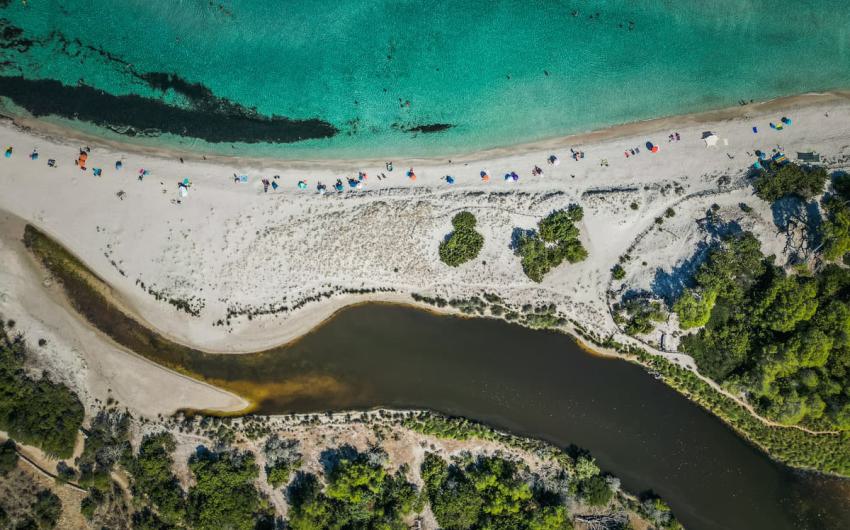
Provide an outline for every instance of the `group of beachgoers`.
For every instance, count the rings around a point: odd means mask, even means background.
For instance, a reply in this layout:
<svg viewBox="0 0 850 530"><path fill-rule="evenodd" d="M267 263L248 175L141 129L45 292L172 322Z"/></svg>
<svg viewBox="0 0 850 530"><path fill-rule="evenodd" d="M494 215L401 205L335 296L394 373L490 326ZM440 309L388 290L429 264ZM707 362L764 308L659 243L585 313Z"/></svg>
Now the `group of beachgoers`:
<svg viewBox="0 0 850 530"><path fill-rule="evenodd" d="M351 190L361 190L365 188L368 174L361 170L356 177L339 177L332 187L336 192L341 193L347 188ZM82 170L86 172L91 148L86 146L79 149L79 153L73 163ZM280 176L275 174L272 178L261 177L263 192L276 191L280 188ZM189 179L185 178L177 182L178 196L177 203L187 196L191 183ZM771 129L780 130L792 124L792 119L783 116L777 123L769 122ZM570 148L570 157L577 163L585 158L585 152ZM506 182L517 182L521 177L516 171L508 171L503 177ZM624 157L629 158L639 155L642 151L640 146L624 150ZM555 167L560 165L561 159L553 153L546 160L547 165ZM233 174L234 184L247 183L251 180L247 175ZM530 172L532 177L543 177L545 171L538 165L534 165ZM481 182L489 182L492 174L486 169L482 169L479 174ZM645 144L645 149L652 153L658 153L659 146L648 140ZM410 167L404 173L408 180L412 182L417 178L414 168ZM325 194L329 188L320 181L315 185L316 193ZM681 141L680 132L673 132L668 135L668 143ZM440 179L448 185L455 184L456 178L452 175L445 175ZM146 168L140 168L136 178L141 181L150 174ZM296 184L299 190L308 190L307 179L299 179ZM39 159L39 149L35 147L28 157L34 161ZM104 173L101 167L92 167L92 174L98 178ZM125 162L118 159L114 164L115 171L121 171ZM11 158L15 149L10 145L5 152L5 158ZM389 161L385 165L387 172L393 172L394 168L393 162ZM389 178L386 173L382 172L376 175L377 181ZM58 167L56 160L51 158L47 162L48 166L54 168ZM608 159L600 159L600 166L608 167ZM761 156L754 166L758 167L765 157ZM753 133L758 133L758 126L752 126ZM707 133L713 137L715 133ZM180 157L180 163L185 161Z"/></svg>

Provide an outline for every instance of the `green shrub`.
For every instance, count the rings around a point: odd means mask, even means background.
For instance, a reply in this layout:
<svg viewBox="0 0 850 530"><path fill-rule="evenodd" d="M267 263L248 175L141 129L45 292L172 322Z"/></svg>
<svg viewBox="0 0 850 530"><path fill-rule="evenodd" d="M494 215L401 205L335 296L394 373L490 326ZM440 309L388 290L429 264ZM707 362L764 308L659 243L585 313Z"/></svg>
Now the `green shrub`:
<svg viewBox="0 0 850 530"><path fill-rule="evenodd" d="M525 233L520 236L516 244L516 253L520 256L523 269L526 275L532 280L539 283L548 272L559 265L565 260L571 263L582 261L587 257L587 252L578 239L580 229L574 224L583 218L583 209L577 205L571 205L568 209L554 211L538 223L538 231L533 233Z"/></svg>
<svg viewBox="0 0 850 530"><path fill-rule="evenodd" d="M613 496L613 492L610 487L606 479L600 475L595 475L581 482L578 489L579 493L583 500L592 506L605 506L610 502Z"/></svg>
<svg viewBox="0 0 850 530"><path fill-rule="evenodd" d="M22 361L26 353L26 345L20 336L10 338L4 329L0 329L0 429L8 432L9 436L25 444L39 447L48 454L61 457L70 456L76 441L77 433L83 421L84 411L82 404L74 393L65 385L52 382L44 376L40 379L33 379L23 370Z"/></svg>
<svg viewBox="0 0 850 530"><path fill-rule="evenodd" d="M682 338L680 347L693 357L702 373L735 389L746 393L759 413L783 424L801 424L819 429L850 430L850 386L847 379L850 365L850 270L830 264L813 276L789 275L763 256L757 239L750 232L727 238L711 249L694 276L696 287L685 291L674 305L682 328L705 326L696 333Z"/></svg>
<svg viewBox="0 0 850 530"><path fill-rule="evenodd" d="M187 500L189 519L192 527L200 530L228 528L234 530L254 530L258 520L270 517L272 513L268 505L260 496L255 484L258 474L254 454L234 451L212 452L201 450L190 458L189 467L195 478L195 484L189 489Z"/></svg>
<svg viewBox="0 0 850 530"><path fill-rule="evenodd" d="M784 197L792 195L808 200L822 193L828 177L826 169L821 167L813 168L804 167L790 163L780 166L770 163L767 168L759 172L753 185L757 195L767 202L772 202Z"/></svg>
<svg viewBox="0 0 850 530"><path fill-rule="evenodd" d="M484 239L482 235L474 230L476 219L470 212L465 211L457 214L452 220L454 230L447 239L440 243L439 250L440 259L449 266L456 267L477 257L483 247Z"/></svg>
<svg viewBox="0 0 850 530"><path fill-rule="evenodd" d="M58 496L48 490L42 490L37 495L36 500L31 509L34 517L40 528L45 529L50 529L55 527L58 522L62 509L62 504Z"/></svg>
<svg viewBox="0 0 850 530"><path fill-rule="evenodd" d="M340 452L326 474L327 486L323 489L315 475L299 473L289 490L291 503L289 527L295 530L311 530L321 528L405 528L403 518L421 508L415 486L406 480L403 468L391 475L384 467L384 456L379 454L356 453L352 455Z"/></svg>
<svg viewBox="0 0 850 530"><path fill-rule="evenodd" d="M6 475L12 470L16 468L18 459L18 454L16 450L16 444L11 438L0 444L0 476Z"/></svg>
<svg viewBox="0 0 850 530"><path fill-rule="evenodd" d="M613 279L618 280L625 278L626 272L624 268L620 264L616 264L611 270Z"/></svg>
<svg viewBox="0 0 850 530"><path fill-rule="evenodd" d="M133 489L136 496L144 499L154 507L162 520L170 524L178 524L186 519L185 495L172 469L174 463L172 455L176 445L171 433L161 433L145 437L140 445L139 452L135 457L125 454L123 465L131 476Z"/></svg>

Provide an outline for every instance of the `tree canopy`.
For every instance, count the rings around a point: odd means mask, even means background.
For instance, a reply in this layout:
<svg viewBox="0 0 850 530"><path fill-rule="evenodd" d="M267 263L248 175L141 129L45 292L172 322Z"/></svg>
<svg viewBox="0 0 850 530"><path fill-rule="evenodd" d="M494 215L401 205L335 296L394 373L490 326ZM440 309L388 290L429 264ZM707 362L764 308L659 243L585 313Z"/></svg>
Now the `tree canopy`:
<svg viewBox="0 0 850 530"><path fill-rule="evenodd" d="M520 256L523 269L526 275L534 281L539 283L550 270L558 266L565 260L571 263L579 262L587 258L587 251L579 240L579 230L576 225L583 217L583 209L577 205L572 205L566 209L558 210L551 213L540 221L536 232L527 232L520 235L516 243L515 252Z"/></svg>
<svg viewBox="0 0 850 530"><path fill-rule="evenodd" d="M299 472L290 488L291 509L288 525L295 530L304 530L320 528L368 528L401 529L407 528L402 518L412 512L421 510L416 487L406 479L403 468L391 475L385 468L383 454L355 453L339 457L333 462L326 474L327 486L323 489L316 476Z"/></svg>
<svg viewBox="0 0 850 530"><path fill-rule="evenodd" d="M482 457L465 465L450 464L437 455L428 452L423 462L421 472L433 513L440 527L449 530L463 530L473 528L501 528L545 530L565 529L570 527L566 509L558 500L558 496L550 492L532 489L531 485L522 477L514 463L498 457Z"/></svg>
<svg viewBox="0 0 850 530"><path fill-rule="evenodd" d="M201 530L226 528L236 530L251 530L255 527L257 519L274 516L266 500L261 497L255 485L258 472L253 453L234 451L212 452L201 449L189 460L189 468L195 477L195 484L189 489L187 497L188 511L188 518L192 527Z"/></svg>
<svg viewBox="0 0 850 530"><path fill-rule="evenodd" d="M449 266L456 267L477 257L483 246L484 240L483 236L475 230L476 220L472 213L466 211L456 214L452 220L454 230L445 240L440 243L439 250L440 259Z"/></svg>
<svg viewBox="0 0 850 530"><path fill-rule="evenodd" d="M74 393L64 384L54 383L45 376L35 380L27 374L23 368L23 360L26 354L26 344L21 336L10 337L0 323L0 430L6 430L12 438L29 445L39 447L49 454L61 457L71 456L78 432L84 417L83 405Z"/></svg>
<svg viewBox="0 0 850 530"><path fill-rule="evenodd" d="M763 170L759 172L753 184L756 194L765 201L772 202L789 195L799 196L806 201L822 193L828 177L827 171L822 167L806 167L791 163L782 165L770 164Z"/></svg>
<svg viewBox="0 0 850 530"><path fill-rule="evenodd" d="M850 270L831 264L812 276L789 275L761 253L757 240L751 233L728 238L712 249L695 276L696 286L684 292L674 305L682 328L705 326L682 339L682 349L693 356L701 371L714 379L748 394L758 410L769 417L786 424L803 424L850 430L850 282Z"/></svg>

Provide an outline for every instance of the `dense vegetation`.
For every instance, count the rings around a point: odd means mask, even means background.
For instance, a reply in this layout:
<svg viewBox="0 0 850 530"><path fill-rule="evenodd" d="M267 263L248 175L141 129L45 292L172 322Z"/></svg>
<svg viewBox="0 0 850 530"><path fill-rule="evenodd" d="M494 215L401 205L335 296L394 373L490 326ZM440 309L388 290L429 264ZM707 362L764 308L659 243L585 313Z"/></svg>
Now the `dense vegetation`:
<svg viewBox="0 0 850 530"><path fill-rule="evenodd" d="M254 455L249 452L229 451L215 452L207 451L202 448L189 460L189 468L194 475L195 483L189 490L187 496L187 518L192 528L200 530L212 530L224 528L236 530L250 530L256 527L258 521L273 518L273 511L266 500L262 498L254 483L259 474Z"/></svg>
<svg viewBox="0 0 850 530"><path fill-rule="evenodd" d="M123 462L126 469L133 478L132 485L133 494L139 500L152 506L155 510L162 524L177 525L185 520L185 494L172 470L173 460L171 454L175 447L175 441L171 435L164 433L145 437L142 442L136 457L126 453ZM142 515L148 521L154 519L153 513Z"/></svg>
<svg viewBox="0 0 850 530"><path fill-rule="evenodd" d="M44 375L39 379L31 378L22 367L26 353L26 344L20 334L10 338L4 324L0 324L0 429L8 432L9 436L23 443L39 447L47 453L62 457L71 455L77 434L84 417L83 406L75 394L64 385L52 382Z"/></svg>
<svg viewBox="0 0 850 530"><path fill-rule="evenodd" d="M770 454L773 458L792 466L799 467L850 476L850 433L813 435L794 428L769 426L753 416L749 411L728 397L716 391L691 371L683 368L659 356L650 354L642 350L630 351L636 354L638 360L653 371L661 375L667 383L722 419L742 435ZM629 353L629 349L623 349L623 353Z"/></svg>
<svg viewBox="0 0 850 530"><path fill-rule="evenodd" d="M216 529L251 530L273 521L274 513L268 502L260 493L255 484L259 473L253 453L232 450L210 451L201 446L189 460L189 467L193 477L193 484L186 492L182 489L172 469L175 443L170 434L162 433L144 438L137 455L125 454L124 466L132 478L133 492L142 508L134 514L135 527L158 529L187 526L196 529Z"/></svg>
<svg viewBox="0 0 850 530"><path fill-rule="evenodd" d="M0 528L19 530L49 530L57 527L62 511L62 503L58 496L48 489L43 488L30 470L24 466L14 467L0 471Z"/></svg>
<svg viewBox="0 0 850 530"><path fill-rule="evenodd" d="M646 334L651 332L659 322L663 322L667 315L659 301L650 299L643 297L632 297L620 303L616 304L614 308L614 319L617 324L622 325L624 330L627 334L634 335Z"/></svg>
<svg viewBox="0 0 850 530"><path fill-rule="evenodd" d="M344 446L328 457L325 476L327 485L323 488L315 475L300 472L290 488L291 511L288 525L295 530L309 530L321 528L358 528L407 529L402 517L415 511L421 511L422 506L416 487L406 479L406 469L402 468L392 475L385 468L386 455L378 450L360 453L349 447Z"/></svg>
<svg viewBox="0 0 850 530"><path fill-rule="evenodd" d="M805 167L790 163L782 165L768 163L765 169L758 172L753 183L756 194L765 201L771 202L790 195L794 195L806 200L810 199L822 193L828 177L827 171L821 167Z"/></svg>
<svg viewBox="0 0 850 530"><path fill-rule="evenodd" d="M782 423L850 429L850 289L850 270L830 264L815 275L801 274L789 275L762 254L758 240L750 232L727 238L711 250L695 276L696 286L683 294L674 307L684 328L705 325L698 332L682 338L682 348L693 356L702 372L731 388L745 391L760 412Z"/></svg>
<svg viewBox="0 0 850 530"><path fill-rule="evenodd" d="M526 275L535 282L541 282L546 274L565 260L570 263L574 263L584 260L587 256L587 251L579 240L579 230L576 225L583 217L583 209L577 205L572 205L565 210L557 210L548 215L538 223L538 230L522 233L518 238L515 244L515 251L520 256L523 269Z"/></svg>
<svg viewBox="0 0 850 530"><path fill-rule="evenodd" d="M823 204L826 217L822 224L820 236L823 242L823 255L828 260L838 260L850 252L850 202L850 174L840 174L835 177L833 185L835 193L824 199Z"/></svg>
<svg viewBox="0 0 850 530"><path fill-rule="evenodd" d="M110 474L114 467L120 460L123 454L129 447L128 429L129 423L129 418L127 414L113 410L103 410L96 414L88 428L83 453L75 460L80 473L79 482L81 486L99 490L104 493L109 491L111 484Z"/></svg>
<svg viewBox="0 0 850 530"><path fill-rule="evenodd" d="M570 527L566 510L558 494L544 489L533 490L530 483L522 476L514 463L498 457L481 457L471 462L449 464L440 457L429 452L423 461L421 472L433 513L441 528L450 529L489 528L536 529L565 529ZM610 500L611 490L605 485Z"/></svg>
<svg viewBox="0 0 850 530"><path fill-rule="evenodd" d="M467 211L463 211L454 216L452 220L454 231L450 233L446 239L439 244L439 258L449 266L456 267L475 258L483 247L484 239L482 235L475 230L476 220L473 214Z"/></svg>
<svg viewBox="0 0 850 530"><path fill-rule="evenodd" d="M267 440L263 449L266 460L266 465L265 469L268 482L273 487L278 487L289 483L291 473L301 467L302 463L302 454L298 451L299 445L298 440L284 439L276 435L272 435Z"/></svg>
<svg viewBox="0 0 850 530"><path fill-rule="evenodd" d="M5 475L15 468L19 459L16 449L16 445L14 441L10 439L8 439L1 444L0 445L0 475Z"/></svg>

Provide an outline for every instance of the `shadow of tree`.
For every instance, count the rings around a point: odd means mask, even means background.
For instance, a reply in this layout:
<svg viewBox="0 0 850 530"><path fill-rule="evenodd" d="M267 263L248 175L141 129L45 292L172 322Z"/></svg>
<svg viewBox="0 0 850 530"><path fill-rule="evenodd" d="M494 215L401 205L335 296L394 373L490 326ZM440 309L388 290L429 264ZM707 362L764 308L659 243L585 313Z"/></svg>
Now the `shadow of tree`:
<svg viewBox="0 0 850 530"><path fill-rule="evenodd" d="M518 247L519 241L523 236L528 236L530 237L536 234L536 230L532 229L524 229L519 227L515 227L512 231L511 235L511 239L508 248L513 251L516 251Z"/></svg>
<svg viewBox="0 0 850 530"><path fill-rule="evenodd" d="M799 230L803 229L802 238L805 244L799 248L791 248L789 259L790 263L800 263L805 262L807 258L806 254L808 250L817 248L821 242L821 226L823 222L823 218L819 204L816 200L806 202L798 197L787 197L776 201L771 206L774 224L780 231L784 233L790 242L796 238L795 233L799 235Z"/></svg>
<svg viewBox="0 0 850 530"><path fill-rule="evenodd" d="M356 448L349 444L344 444L335 448L329 448L321 452L319 459L326 477L335 469L341 460L354 460L359 454Z"/></svg>
<svg viewBox="0 0 850 530"><path fill-rule="evenodd" d="M659 267L656 270L650 289L654 296L663 300L669 309L681 295L684 289L693 285L693 277L699 267L705 260L712 245L705 242L700 242L691 256L675 265L669 272Z"/></svg>

